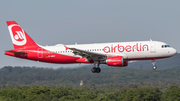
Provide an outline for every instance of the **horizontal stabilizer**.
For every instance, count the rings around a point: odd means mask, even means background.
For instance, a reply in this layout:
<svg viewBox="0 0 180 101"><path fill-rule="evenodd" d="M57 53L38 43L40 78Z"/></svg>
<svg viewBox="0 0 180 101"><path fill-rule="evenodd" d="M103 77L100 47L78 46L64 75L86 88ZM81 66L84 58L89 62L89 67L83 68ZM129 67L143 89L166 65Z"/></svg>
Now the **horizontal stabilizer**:
<svg viewBox="0 0 180 101"><path fill-rule="evenodd" d="M14 51L8 50L10 51L5 51L7 52L14 53L25 54L29 54L26 52Z"/></svg>

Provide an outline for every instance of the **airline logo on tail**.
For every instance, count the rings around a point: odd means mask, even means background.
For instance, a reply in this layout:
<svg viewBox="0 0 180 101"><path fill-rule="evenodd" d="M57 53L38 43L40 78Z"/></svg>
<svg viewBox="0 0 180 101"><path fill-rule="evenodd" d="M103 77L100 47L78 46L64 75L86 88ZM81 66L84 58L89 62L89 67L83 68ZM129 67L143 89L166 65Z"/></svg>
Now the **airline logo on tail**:
<svg viewBox="0 0 180 101"><path fill-rule="evenodd" d="M11 25L8 26L12 40L13 44L21 46L21 45L25 45L27 41L24 30L22 29L21 28L19 25L15 24Z"/></svg>

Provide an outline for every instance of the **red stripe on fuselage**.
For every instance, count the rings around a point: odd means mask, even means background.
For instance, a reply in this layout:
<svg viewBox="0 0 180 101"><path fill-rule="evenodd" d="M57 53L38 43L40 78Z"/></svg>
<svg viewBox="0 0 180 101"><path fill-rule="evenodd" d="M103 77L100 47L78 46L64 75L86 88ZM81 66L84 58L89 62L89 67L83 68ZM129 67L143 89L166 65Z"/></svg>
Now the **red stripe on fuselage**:
<svg viewBox="0 0 180 101"><path fill-rule="evenodd" d="M172 56L167 56L169 57L156 57L144 58L136 58L126 59L124 59L128 61L139 60L148 60L159 59L168 58Z"/></svg>
<svg viewBox="0 0 180 101"><path fill-rule="evenodd" d="M45 50L46 49L42 49L42 51L30 52L28 54L28 59L39 61L44 62L62 64L73 63L77 63L76 60L80 58L78 57L74 57L65 55L59 54Z"/></svg>
<svg viewBox="0 0 180 101"><path fill-rule="evenodd" d="M27 54L25 57L24 54L17 53L5 52L6 55L13 56L15 57L27 59L36 61L45 62L52 63L63 64L74 63L78 63L75 61L81 58L77 57L70 56L59 54L52 52L51 52L40 47L36 48L38 47L34 48L36 47L29 47L31 48L26 47L26 49L15 49L10 51L24 52L28 53Z"/></svg>

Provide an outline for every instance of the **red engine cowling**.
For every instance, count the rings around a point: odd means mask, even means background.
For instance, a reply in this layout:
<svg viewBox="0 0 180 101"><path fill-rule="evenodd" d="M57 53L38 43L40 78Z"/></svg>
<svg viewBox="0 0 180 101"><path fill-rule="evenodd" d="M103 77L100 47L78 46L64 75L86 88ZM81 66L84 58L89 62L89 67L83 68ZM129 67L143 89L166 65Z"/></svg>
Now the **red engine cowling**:
<svg viewBox="0 0 180 101"><path fill-rule="evenodd" d="M106 62L108 66L112 66L123 67L128 65L128 61L124 61L123 56L114 56L112 57L107 57L107 58Z"/></svg>

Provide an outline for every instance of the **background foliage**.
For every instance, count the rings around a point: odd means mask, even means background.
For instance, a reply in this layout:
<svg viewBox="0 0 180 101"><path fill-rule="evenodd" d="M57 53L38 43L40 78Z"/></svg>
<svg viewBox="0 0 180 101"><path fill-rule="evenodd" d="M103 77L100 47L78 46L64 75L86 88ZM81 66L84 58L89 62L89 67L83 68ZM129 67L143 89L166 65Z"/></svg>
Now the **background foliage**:
<svg viewBox="0 0 180 101"><path fill-rule="evenodd" d="M172 58L160 60L157 61L157 67L161 67L156 70L152 70L150 61L145 61L130 63L128 67L119 68L117 67L108 67L105 65L101 65L102 73L91 73L91 66L82 66L78 68L69 69L61 68L57 69L33 67L20 67L18 66L14 67L10 66L6 66L0 69L0 101L180 101L180 57L180 53ZM84 84L83 86L79 86L81 80L83 80Z"/></svg>
<svg viewBox="0 0 180 101"><path fill-rule="evenodd" d="M103 67L101 73L91 73L90 68L85 67L70 69L65 69L61 68L56 70L52 69L45 68L29 67L15 67L7 66L0 69L0 101L60 101L77 101L81 100L82 101L179 101L180 99L180 71L179 67L169 69L159 70L154 71L154 70L139 69L125 68L109 68ZM82 79L84 81L84 85L80 87L79 84Z"/></svg>
<svg viewBox="0 0 180 101"><path fill-rule="evenodd" d="M71 100L76 101L179 101L180 99L179 94L180 96L180 88L179 88L176 86L172 86L163 92L158 88L149 87L145 88L129 89L125 89L117 91L113 91L109 92L108 89L105 88L104 90L96 89L91 89L87 87L79 87L75 89L68 87L59 87L39 86L20 86L22 87L17 87L13 88L9 87L3 88L0 89L0 100L5 101L73 101Z"/></svg>
<svg viewBox="0 0 180 101"><path fill-rule="evenodd" d="M110 87L119 89L120 88L131 88L148 87L167 88L173 85L180 87L180 67L173 68L169 69L159 70L150 70L140 69L124 68L120 68L112 67L110 68L102 67L102 72L100 73L92 73L88 67L84 67L71 69L65 69L61 68L56 70L47 68L25 67L15 67L7 66L5 67L0 69L0 87L4 87L9 86L14 87L24 85L39 85L44 86L42 85L49 86L68 86L74 88L79 87L79 84L82 79L84 81L84 85L92 88L94 87L99 88Z"/></svg>

